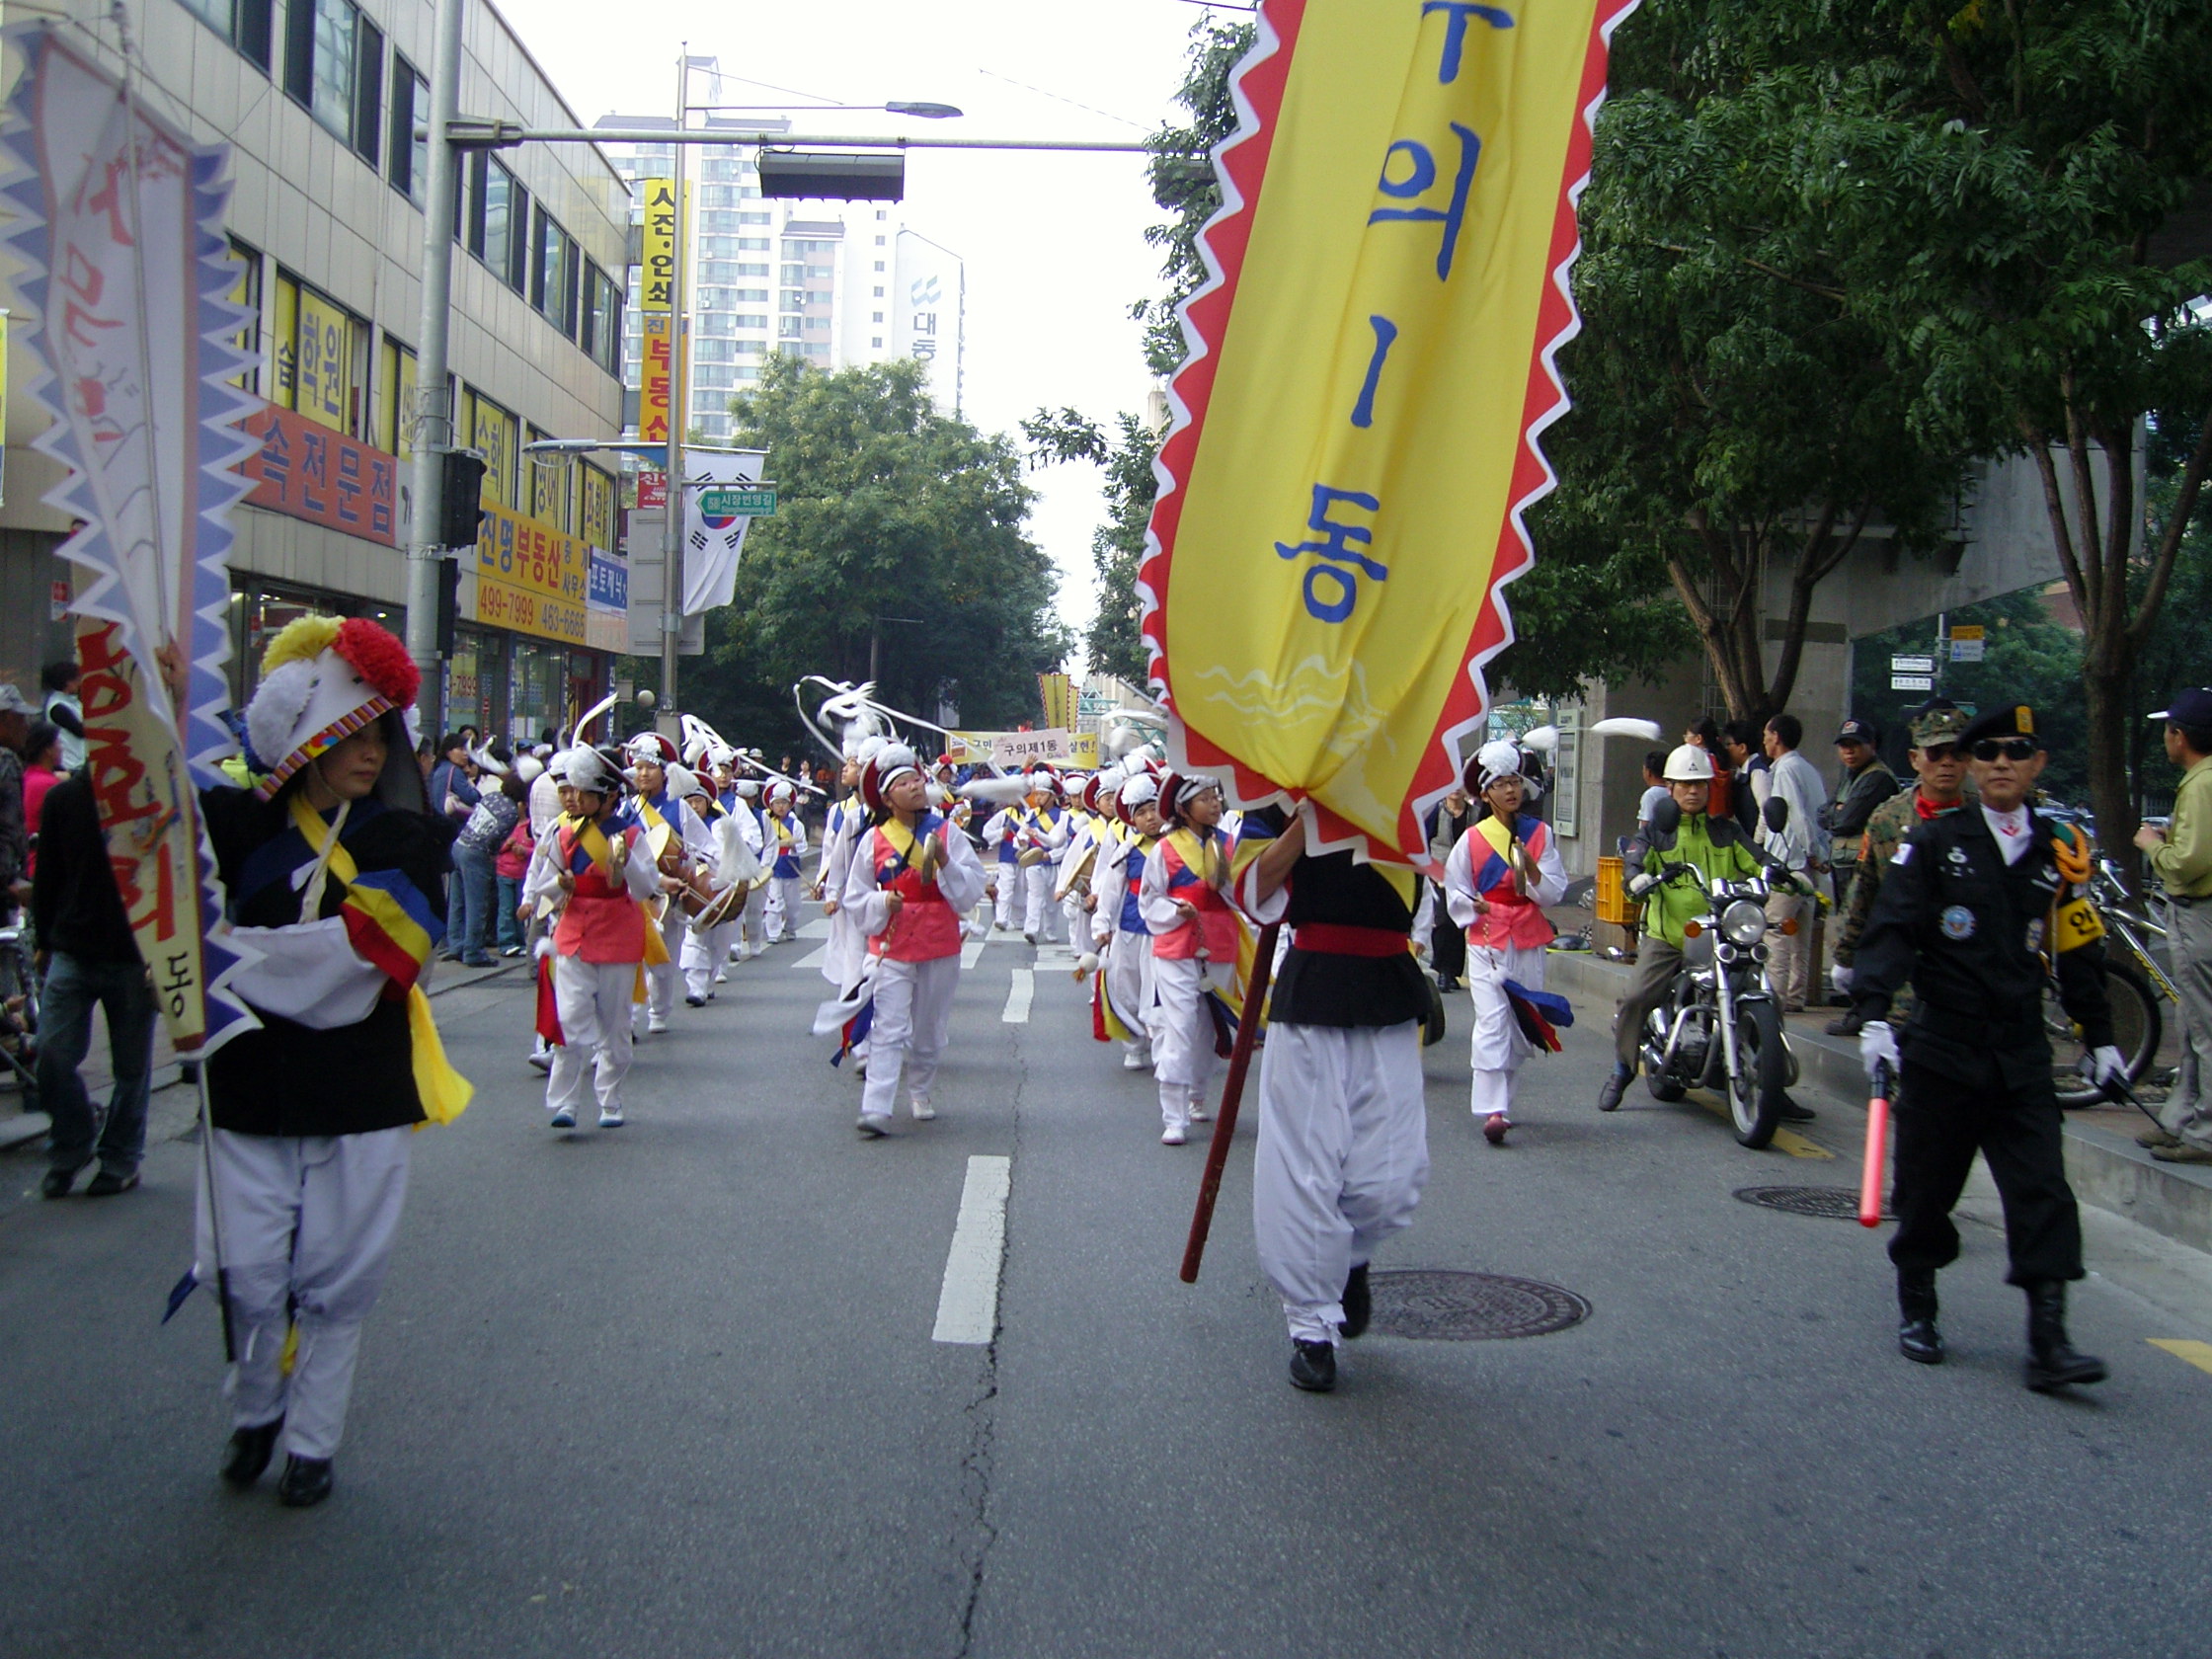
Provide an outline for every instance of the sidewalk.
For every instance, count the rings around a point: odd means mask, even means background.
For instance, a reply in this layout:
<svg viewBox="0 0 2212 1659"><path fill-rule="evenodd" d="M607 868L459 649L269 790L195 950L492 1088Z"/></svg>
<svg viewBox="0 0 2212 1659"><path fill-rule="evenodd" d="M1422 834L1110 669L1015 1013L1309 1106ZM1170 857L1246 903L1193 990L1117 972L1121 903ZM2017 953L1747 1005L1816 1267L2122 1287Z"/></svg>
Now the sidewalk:
<svg viewBox="0 0 2212 1659"><path fill-rule="evenodd" d="M198 1110L196 1094L185 1088L165 1097L165 1093L190 1080L162 1023L157 1022L151 1082L153 1100L149 1110L148 1145L172 1138L188 1129ZM24 1090L12 1071L0 1077L0 1152L41 1148L51 1123L44 1111L25 1111ZM434 998L453 990L531 969L529 958L500 959L491 968L465 968L454 962L436 963L427 990ZM104 1013L96 1009L90 1046L80 1073L93 1100L104 1103L113 1080Z"/></svg>
<svg viewBox="0 0 2212 1659"><path fill-rule="evenodd" d="M2212 1253L2212 1167L2161 1163L2132 1139L2149 1120L2130 1106L2108 1105L2065 1113L2066 1155L2069 1180L2080 1200L2114 1213L2172 1240ZM1832 1121L1838 1106L1854 1109L1843 1134L1861 1143L1866 1084L1856 1040L1830 1037L1823 1029L1840 1010L1822 1007L1785 1017L1789 1042L1798 1059L1804 1087L1824 1091L1823 1116ZM1551 951L1546 960L1547 987L1575 1000L1578 1020L1607 1028L1632 969L1583 952ZM2153 1105L2164 1093L2153 1089L2145 1096Z"/></svg>

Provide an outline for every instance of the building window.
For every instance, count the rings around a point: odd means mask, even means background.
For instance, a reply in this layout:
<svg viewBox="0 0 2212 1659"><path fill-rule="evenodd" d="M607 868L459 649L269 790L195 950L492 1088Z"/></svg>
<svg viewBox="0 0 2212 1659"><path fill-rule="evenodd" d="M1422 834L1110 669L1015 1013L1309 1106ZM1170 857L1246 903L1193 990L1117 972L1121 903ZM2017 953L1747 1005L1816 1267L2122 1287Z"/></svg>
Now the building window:
<svg viewBox="0 0 2212 1659"><path fill-rule="evenodd" d="M417 380L415 353L387 337L381 342L373 440L377 446L406 460L412 456Z"/></svg>
<svg viewBox="0 0 2212 1659"><path fill-rule="evenodd" d="M738 238L737 247L738 252L758 253L769 252L771 245L771 238ZM766 271L762 270L757 275L766 276Z"/></svg>
<svg viewBox="0 0 2212 1659"><path fill-rule="evenodd" d="M287 6L284 89L327 129L374 165L378 155L381 113L383 37L349 0L292 0Z"/></svg>
<svg viewBox="0 0 2212 1659"><path fill-rule="evenodd" d="M743 340L732 343L736 353L741 356L756 356L763 355L767 348L766 342L755 340ZM762 319L763 327L766 319Z"/></svg>
<svg viewBox="0 0 2212 1659"><path fill-rule="evenodd" d="M888 221L888 209L876 209L874 216L878 222Z"/></svg>
<svg viewBox="0 0 2212 1659"><path fill-rule="evenodd" d="M736 215L740 223L750 225L766 225L773 222L773 216L765 212L741 212Z"/></svg>
<svg viewBox="0 0 2212 1659"><path fill-rule="evenodd" d="M731 361L734 356L734 341L719 339L698 339L693 342L692 351L694 361L702 363Z"/></svg>
<svg viewBox="0 0 2212 1659"><path fill-rule="evenodd" d="M486 505L518 508L518 447L519 426L515 416L472 391L463 396L462 441L483 453L487 464L481 499Z"/></svg>
<svg viewBox="0 0 2212 1659"><path fill-rule="evenodd" d="M532 305L565 335L573 339L577 335L580 285L581 253L575 241L539 206L535 221L535 250L532 265L530 297Z"/></svg>
<svg viewBox="0 0 2212 1659"><path fill-rule="evenodd" d="M233 238L230 245L231 258L238 264L238 279L229 296L232 301L248 309L251 315L236 337L235 345L251 359L248 367L230 382L248 393L258 395L261 381L262 339L261 330L264 267L263 256L257 251Z"/></svg>
<svg viewBox="0 0 2212 1659"><path fill-rule="evenodd" d="M795 339L800 333L802 319L794 316L787 316L780 319L778 330L779 337Z"/></svg>
<svg viewBox="0 0 2212 1659"><path fill-rule="evenodd" d="M760 369L755 366L740 366L734 370L737 379L741 381L757 381L760 376Z"/></svg>
<svg viewBox="0 0 2212 1659"><path fill-rule="evenodd" d="M620 293L610 278L594 265L586 261L584 265L582 336L580 342L587 356L610 374L621 375L623 328Z"/></svg>
<svg viewBox="0 0 2212 1659"><path fill-rule="evenodd" d="M526 292L529 209L529 194L502 162L479 153L474 171L476 189L472 192L469 248L517 292Z"/></svg>
<svg viewBox="0 0 2212 1659"><path fill-rule="evenodd" d="M883 349L885 340L881 337L872 337L871 342L872 349Z"/></svg>
<svg viewBox="0 0 2212 1659"><path fill-rule="evenodd" d="M806 302L806 296L801 290L787 289L782 292L781 309L786 312L796 312L802 310Z"/></svg>
<svg viewBox="0 0 2212 1659"><path fill-rule="evenodd" d="M885 320L885 313L879 311L871 313L871 322L878 324L882 324Z"/></svg>
<svg viewBox="0 0 2212 1659"><path fill-rule="evenodd" d="M766 278L770 273L770 267L765 264L743 263L722 268L733 273L737 278ZM765 302L766 294L763 290L759 295L760 301Z"/></svg>
<svg viewBox="0 0 2212 1659"><path fill-rule="evenodd" d="M733 327L740 329L765 330L768 326L768 317L763 314L752 314L741 313L732 315L729 319Z"/></svg>
<svg viewBox="0 0 2212 1659"><path fill-rule="evenodd" d="M428 169L428 139L416 135L416 122L429 120L430 105L428 83L401 54L394 53L387 168L391 186L419 206L423 204Z"/></svg>
<svg viewBox="0 0 2212 1659"><path fill-rule="evenodd" d="M874 245L880 247L885 246L887 241L885 236L879 235L874 238Z"/></svg>
<svg viewBox="0 0 2212 1659"><path fill-rule="evenodd" d="M368 326L335 301L279 270L273 332L276 346L274 402L330 429L352 434L358 431Z"/></svg>
<svg viewBox="0 0 2212 1659"><path fill-rule="evenodd" d="M880 273L885 271L887 264L883 261L879 260L872 263L874 271Z"/></svg>
<svg viewBox="0 0 2212 1659"><path fill-rule="evenodd" d="M808 317L802 320L804 332L812 334L817 333L827 334L830 331L830 319L825 318Z"/></svg>
<svg viewBox="0 0 2212 1659"><path fill-rule="evenodd" d="M186 7L265 72L271 68L273 34L273 0L182 0Z"/></svg>
<svg viewBox="0 0 2212 1659"><path fill-rule="evenodd" d="M767 289L748 289L743 288L732 290L728 296L728 303L733 304L765 304L770 296Z"/></svg>
<svg viewBox="0 0 2212 1659"><path fill-rule="evenodd" d="M886 287L879 285L873 287L872 293L875 298L883 298L886 294Z"/></svg>

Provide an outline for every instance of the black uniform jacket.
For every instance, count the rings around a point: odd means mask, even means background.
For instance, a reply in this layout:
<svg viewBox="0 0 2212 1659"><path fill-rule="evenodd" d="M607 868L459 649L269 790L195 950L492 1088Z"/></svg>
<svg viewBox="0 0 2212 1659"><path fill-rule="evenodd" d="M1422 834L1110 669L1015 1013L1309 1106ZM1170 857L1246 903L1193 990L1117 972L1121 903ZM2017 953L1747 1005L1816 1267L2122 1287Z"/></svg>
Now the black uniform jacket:
<svg viewBox="0 0 2212 1659"><path fill-rule="evenodd" d="M2042 1012L2049 976L2043 956L2052 911L2064 886L2053 847L2054 825L2031 814L2028 849L2009 867L1981 811L1971 807L1918 824L1885 872L1856 956L1853 989L1856 1011L1866 1020L1885 1018L1892 995L1909 981L1920 997L1900 1045L1906 1058L1968 1083L1982 1081L1992 1059L2008 1087L2048 1086L2051 1053ZM2092 943L2056 957L2061 1001L2092 1049L2113 1042L2100 943Z"/></svg>
<svg viewBox="0 0 2212 1659"><path fill-rule="evenodd" d="M405 1002L387 997L355 1025L317 1030L256 1008L263 1028L231 1039L209 1059L207 1074L213 1124L235 1133L290 1137L349 1135L410 1125L426 1118L413 1077L412 1043ZM301 895L284 873L272 874L286 858L252 855L290 830L287 801L263 802L244 789L213 789L202 793L204 819L234 923L244 926L284 926L300 921ZM391 871L404 875L436 906L455 829L440 817L368 803L356 806L340 838L361 872ZM340 914L347 885L333 878L327 884L317 920Z"/></svg>
<svg viewBox="0 0 2212 1659"><path fill-rule="evenodd" d="M1429 1006L1427 985L1409 949L1377 958L1300 950L1295 944L1285 956L1269 1003L1269 1020L1275 1023L1338 1027L1384 1027L1426 1018ZM1302 855L1290 871L1285 924L1294 930L1303 923L1331 923L1411 934L1413 906L1385 874L1346 850L1321 857ZM1240 843L1269 839L1282 829L1282 816L1273 808L1246 815ZM1418 888L1409 879L1407 883L1417 904Z"/></svg>

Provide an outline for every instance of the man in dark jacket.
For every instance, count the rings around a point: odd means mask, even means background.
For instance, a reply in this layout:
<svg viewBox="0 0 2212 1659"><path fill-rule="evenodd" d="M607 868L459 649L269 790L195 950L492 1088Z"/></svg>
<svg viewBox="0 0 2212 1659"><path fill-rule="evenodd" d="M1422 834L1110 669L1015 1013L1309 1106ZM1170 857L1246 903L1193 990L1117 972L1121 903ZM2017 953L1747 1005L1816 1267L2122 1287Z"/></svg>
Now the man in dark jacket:
<svg viewBox="0 0 2212 1659"><path fill-rule="evenodd" d="M1876 809L1899 792L1900 784L1895 774L1879 759L1875 747L1878 735L1870 724L1854 719L1844 722L1835 740L1841 770L1836 792L1822 811L1822 824L1831 833L1835 904L1840 911L1849 904L1861 839Z"/></svg>
<svg viewBox="0 0 2212 1659"><path fill-rule="evenodd" d="M53 787L46 796L40 825L40 851L33 881L32 906L43 981L37 1077L41 1102L51 1118L49 1166L40 1190L50 1200L67 1195L78 1173L97 1154L101 1167L86 1189L87 1196L105 1198L136 1187L144 1146L156 1005L109 861L87 772L79 771ZM107 1011L113 1087L104 1120L96 1113L78 1071L89 1050L94 1006Z"/></svg>

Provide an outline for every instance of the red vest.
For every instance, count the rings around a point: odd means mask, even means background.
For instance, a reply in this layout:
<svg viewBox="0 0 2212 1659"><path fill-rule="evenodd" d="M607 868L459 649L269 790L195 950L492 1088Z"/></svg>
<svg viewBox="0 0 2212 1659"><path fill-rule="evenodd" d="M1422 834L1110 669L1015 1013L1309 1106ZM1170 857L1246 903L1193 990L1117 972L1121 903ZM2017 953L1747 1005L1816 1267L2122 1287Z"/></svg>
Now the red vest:
<svg viewBox="0 0 2212 1659"><path fill-rule="evenodd" d="M1237 956L1237 927L1235 915L1222 893L1189 867L1170 838L1158 842L1166 868L1168 897L1190 903L1198 912L1196 918L1153 938L1153 956L1160 960L1188 960L1203 955L1216 964L1233 969ZM1224 862L1228 854L1225 837L1217 837Z"/></svg>
<svg viewBox="0 0 2212 1659"><path fill-rule="evenodd" d="M1540 906L1517 891L1513 874L1477 825L1466 832L1476 839L1470 849L1473 880L1479 887L1486 875L1492 877L1491 885L1479 892L1491 908L1476 916L1465 932L1470 945L1487 948L1546 948L1557 931ZM1540 857L1548 843L1549 827L1538 822L1523 839L1532 857Z"/></svg>
<svg viewBox="0 0 2212 1659"><path fill-rule="evenodd" d="M962 943L962 923L933 881L925 881L908 866L881 827L870 830L867 852L880 889L901 896L903 908L884 932L870 941L872 952L889 960L913 962L935 960L959 954ZM915 850L927 839L936 838L944 851L950 827L941 822L932 828L916 830Z"/></svg>
<svg viewBox="0 0 2212 1659"><path fill-rule="evenodd" d="M622 886L611 881L595 860L575 877L575 889L569 896L554 934L557 952L595 964L642 963L645 953L645 913L639 902ZM575 869L576 833L564 825L559 831L563 868ZM636 847L641 832L635 826L615 829L634 857L645 855Z"/></svg>

